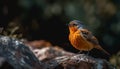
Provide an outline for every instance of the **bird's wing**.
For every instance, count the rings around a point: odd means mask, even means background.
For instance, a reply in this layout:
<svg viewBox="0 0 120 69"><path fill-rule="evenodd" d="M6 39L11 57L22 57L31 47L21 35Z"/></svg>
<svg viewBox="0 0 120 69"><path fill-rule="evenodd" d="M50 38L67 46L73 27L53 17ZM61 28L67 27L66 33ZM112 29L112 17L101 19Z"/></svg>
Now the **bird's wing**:
<svg viewBox="0 0 120 69"><path fill-rule="evenodd" d="M103 51L104 52L109 55L111 55L100 46L98 41L96 37L92 35L92 33L86 29L82 29L80 30L83 37L88 41L94 44L95 44L95 48L96 48Z"/></svg>
<svg viewBox="0 0 120 69"><path fill-rule="evenodd" d="M99 43L95 36L93 36L91 32L86 29L80 29L82 36L88 41L93 43L94 44L99 44Z"/></svg>

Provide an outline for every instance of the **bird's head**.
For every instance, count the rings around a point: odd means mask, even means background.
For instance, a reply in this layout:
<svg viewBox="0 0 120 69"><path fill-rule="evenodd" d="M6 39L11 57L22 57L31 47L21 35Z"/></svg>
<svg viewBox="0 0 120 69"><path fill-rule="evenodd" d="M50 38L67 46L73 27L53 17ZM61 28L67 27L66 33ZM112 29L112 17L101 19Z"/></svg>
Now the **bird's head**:
<svg viewBox="0 0 120 69"><path fill-rule="evenodd" d="M70 21L70 23L68 25L70 32L74 32L78 30L78 29L82 29L83 27L83 25L81 21L77 20L72 20L74 21Z"/></svg>

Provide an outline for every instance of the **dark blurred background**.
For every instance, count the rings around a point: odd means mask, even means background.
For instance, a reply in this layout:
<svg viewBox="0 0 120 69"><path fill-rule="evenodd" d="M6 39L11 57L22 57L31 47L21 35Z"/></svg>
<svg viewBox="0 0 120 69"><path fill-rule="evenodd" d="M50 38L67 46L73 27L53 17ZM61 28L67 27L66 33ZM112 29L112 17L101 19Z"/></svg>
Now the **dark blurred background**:
<svg viewBox="0 0 120 69"><path fill-rule="evenodd" d="M10 35L8 36L14 35L12 36L22 39L20 38L25 38L30 41L35 40L45 40L50 41L53 45L57 45L63 48L68 51L74 52L78 52L79 51L74 48L73 48L69 42L68 37L68 33L69 35L68 27L65 25L69 23L69 21L77 19L78 20L80 20L86 24L93 33L98 39L102 47L106 50L111 54L116 54L120 49L119 43L120 43L120 0L0 0L0 27L4 29L2 30L5 31L1 33L4 35ZM12 33L11 31L12 29Z"/></svg>

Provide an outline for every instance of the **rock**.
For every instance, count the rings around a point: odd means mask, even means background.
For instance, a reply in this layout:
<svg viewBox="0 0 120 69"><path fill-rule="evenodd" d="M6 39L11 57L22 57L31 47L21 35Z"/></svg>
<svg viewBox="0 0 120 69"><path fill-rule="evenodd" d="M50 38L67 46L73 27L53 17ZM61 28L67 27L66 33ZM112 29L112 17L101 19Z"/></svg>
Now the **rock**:
<svg viewBox="0 0 120 69"><path fill-rule="evenodd" d="M12 38L5 36L0 36L0 56L4 57L8 63L9 63L16 69L41 69L45 68L43 63L39 62L39 61L35 56L31 50L21 42L13 38Z"/></svg>
<svg viewBox="0 0 120 69"><path fill-rule="evenodd" d="M41 49L34 49L32 50L38 59L43 62L49 65L50 69L115 69L114 66L113 66L107 61L105 59L95 58L92 57L84 54L78 54L72 53L65 51L59 47L45 47Z"/></svg>
<svg viewBox="0 0 120 69"><path fill-rule="evenodd" d="M14 69L114 69L116 68L109 63L109 62L104 59L96 58L83 54L77 54L65 51L59 47L51 47L53 46L44 47L40 49L34 49L28 46L27 46L21 42L14 38L11 38L7 36L0 36L0 56L4 58L13 68L14 66Z"/></svg>

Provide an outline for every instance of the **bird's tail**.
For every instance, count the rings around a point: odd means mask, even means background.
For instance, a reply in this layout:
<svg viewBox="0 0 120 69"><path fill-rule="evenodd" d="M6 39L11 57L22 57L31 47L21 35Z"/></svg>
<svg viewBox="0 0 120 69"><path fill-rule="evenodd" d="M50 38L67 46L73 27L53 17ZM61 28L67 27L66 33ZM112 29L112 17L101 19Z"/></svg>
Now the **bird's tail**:
<svg viewBox="0 0 120 69"><path fill-rule="evenodd" d="M110 54L99 45L98 45L96 46L95 47L95 48L100 50L104 52L105 53L110 56Z"/></svg>

